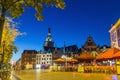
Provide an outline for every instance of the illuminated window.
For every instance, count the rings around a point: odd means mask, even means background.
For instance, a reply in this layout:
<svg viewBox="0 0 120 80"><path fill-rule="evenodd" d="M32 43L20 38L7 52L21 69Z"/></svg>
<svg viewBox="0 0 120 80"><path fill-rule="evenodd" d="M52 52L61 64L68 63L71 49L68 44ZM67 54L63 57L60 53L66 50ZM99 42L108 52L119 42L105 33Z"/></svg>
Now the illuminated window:
<svg viewBox="0 0 120 80"><path fill-rule="evenodd" d="M111 35L111 40L115 42L116 40L116 35L117 34L113 33Z"/></svg>
<svg viewBox="0 0 120 80"><path fill-rule="evenodd" d="M120 48L120 38L118 41L118 45Z"/></svg>
<svg viewBox="0 0 120 80"><path fill-rule="evenodd" d="M117 29L117 35L119 39L120 37L120 28Z"/></svg>

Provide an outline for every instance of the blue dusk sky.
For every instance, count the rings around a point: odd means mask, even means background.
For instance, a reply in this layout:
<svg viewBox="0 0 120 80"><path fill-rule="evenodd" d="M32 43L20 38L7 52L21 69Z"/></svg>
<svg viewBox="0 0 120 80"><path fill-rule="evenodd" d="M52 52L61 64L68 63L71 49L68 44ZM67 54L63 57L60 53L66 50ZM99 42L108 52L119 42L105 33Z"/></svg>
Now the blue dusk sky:
<svg viewBox="0 0 120 80"><path fill-rule="evenodd" d="M101 46L105 44L109 46L110 46L110 36L109 31L111 27L111 24L114 24L120 17L120 0L65 0L66 4L66 6L64 10L58 9L60 8L50 7L44 7L44 10L42 14L44 16L44 20L42 21L38 21L34 16L35 13L34 9L30 8L31 9L25 9L25 11L19 18L15 19L15 21L21 23L18 25L20 33L21 32L25 32L28 34L21 36L17 37L15 43L19 50L16 54L13 54L12 60L16 60L20 58L23 51L24 50L35 50L39 51L39 50L43 49L43 45L47 35L48 31L48 27L52 28L51 29L52 37L54 41L55 45L55 47L63 47L65 41L66 46L72 45L76 44L80 49L87 39L88 36L92 36L96 44Z"/></svg>

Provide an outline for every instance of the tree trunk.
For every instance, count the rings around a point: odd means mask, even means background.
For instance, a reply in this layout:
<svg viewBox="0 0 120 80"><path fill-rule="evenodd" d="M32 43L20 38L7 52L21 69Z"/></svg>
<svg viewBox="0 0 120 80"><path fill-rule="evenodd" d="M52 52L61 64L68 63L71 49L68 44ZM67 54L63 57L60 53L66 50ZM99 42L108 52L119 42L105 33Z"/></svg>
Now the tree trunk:
<svg viewBox="0 0 120 80"><path fill-rule="evenodd" d="M5 13L6 11L4 6L2 5L1 11L0 22L0 47L4 47L2 45L2 36L4 27L5 19ZM5 59L3 58L4 56L4 50L2 54L2 59ZM3 62L5 60L2 60L2 64Z"/></svg>
<svg viewBox="0 0 120 80"><path fill-rule="evenodd" d="M4 21L0 21L0 47L4 48L3 47L2 42L2 36L4 24ZM1 56L2 54L1 59L1 64L3 64L4 60L4 51L2 51L2 52ZM4 50L4 49L3 48L3 50Z"/></svg>
<svg viewBox="0 0 120 80"><path fill-rule="evenodd" d="M0 48L2 45L1 46L2 41L2 36L4 24L5 20L2 20L1 18L0 23Z"/></svg>

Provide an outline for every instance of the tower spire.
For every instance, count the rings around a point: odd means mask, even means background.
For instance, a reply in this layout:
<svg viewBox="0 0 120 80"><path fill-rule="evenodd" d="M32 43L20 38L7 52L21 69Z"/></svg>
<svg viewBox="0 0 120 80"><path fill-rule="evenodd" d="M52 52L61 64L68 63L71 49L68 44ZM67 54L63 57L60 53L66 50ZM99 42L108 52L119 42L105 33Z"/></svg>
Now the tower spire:
<svg viewBox="0 0 120 80"><path fill-rule="evenodd" d="M50 49L51 51L54 46L54 43L52 37L50 28L48 28L48 33L46 37L46 39L44 43L44 50L49 52Z"/></svg>
<svg viewBox="0 0 120 80"><path fill-rule="evenodd" d="M48 33L51 33L51 30L49 26L48 31Z"/></svg>

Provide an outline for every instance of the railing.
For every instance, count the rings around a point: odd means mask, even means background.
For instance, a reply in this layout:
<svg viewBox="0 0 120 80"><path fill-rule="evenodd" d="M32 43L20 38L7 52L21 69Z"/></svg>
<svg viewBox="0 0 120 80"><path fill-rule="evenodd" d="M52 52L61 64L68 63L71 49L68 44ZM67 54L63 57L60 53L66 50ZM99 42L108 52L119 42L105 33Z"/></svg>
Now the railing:
<svg viewBox="0 0 120 80"><path fill-rule="evenodd" d="M116 69L115 66L84 66L84 72L99 73L116 73Z"/></svg>
<svg viewBox="0 0 120 80"><path fill-rule="evenodd" d="M85 70L81 72L90 73L116 73L116 67L114 66L83 66L82 70ZM72 72L73 71L78 71L78 66L73 66L75 67L71 66L66 66L68 67L64 66L52 66L51 71L66 71L64 72L68 71Z"/></svg>

